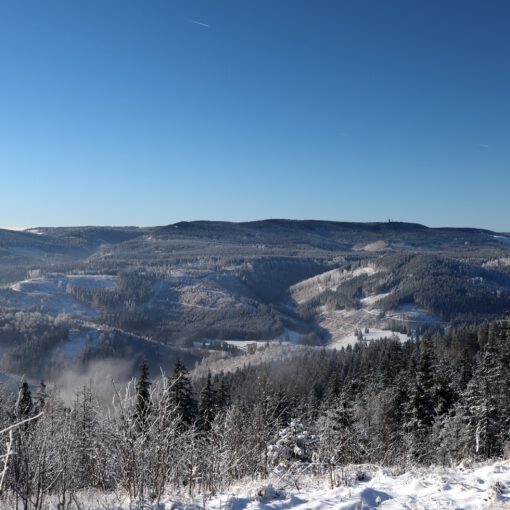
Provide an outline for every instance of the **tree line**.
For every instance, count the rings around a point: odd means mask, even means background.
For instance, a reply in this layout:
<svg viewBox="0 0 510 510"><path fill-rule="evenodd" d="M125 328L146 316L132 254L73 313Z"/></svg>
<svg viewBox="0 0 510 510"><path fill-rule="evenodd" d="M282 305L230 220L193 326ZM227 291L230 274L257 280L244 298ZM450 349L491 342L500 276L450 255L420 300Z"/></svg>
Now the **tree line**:
<svg viewBox="0 0 510 510"><path fill-rule="evenodd" d="M21 423L11 431L12 439L2 453L7 462L1 497L15 508L43 508L49 497L57 498L62 508L79 507L80 490L89 489L126 493L135 505L158 501L166 491L213 494L244 478L261 479L274 472L293 473L305 468L328 477L333 486L337 481L339 467L349 464L371 463L403 467L436 464L449 465L466 459L481 460L507 457L510 449L510 319L480 325L453 328L402 343L394 339L360 343L338 351L312 347L298 352L291 362L274 359L256 367L248 365L231 372L193 377L179 359L169 374L153 372L145 360L141 363L138 377L125 387L116 389L112 407L102 409L91 386L83 388L69 405L61 401L57 391L42 384L36 390L23 381L16 396L3 395L0 400L0 425L2 429Z"/></svg>

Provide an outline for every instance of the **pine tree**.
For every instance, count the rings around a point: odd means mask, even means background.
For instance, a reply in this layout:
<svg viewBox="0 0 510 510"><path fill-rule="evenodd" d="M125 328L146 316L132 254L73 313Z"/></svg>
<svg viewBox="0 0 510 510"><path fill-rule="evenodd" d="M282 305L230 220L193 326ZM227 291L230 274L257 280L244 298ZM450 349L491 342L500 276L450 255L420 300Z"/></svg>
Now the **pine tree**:
<svg viewBox="0 0 510 510"><path fill-rule="evenodd" d="M174 368L172 377L167 379L167 389L166 400L164 405L167 406L167 413L170 415L175 415L178 419L180 423L178 428L181 429L194 423L197 418L197 406L193 394L192 384L187 370L180 358L177 358Z"/></svg>
<svg viewBox="0 0 510 510"><path fill-rule="evenodd" d="M281 469L288 469L292 463L299 462L310 462L318 442L318 438L306 430L300 419L295 419L290 422L289 426L282 429L279 432L277 441L269 446L269 458L272 465L277 466Z"/></svg>
<svg viewBox="0 0 510 510"><path fill-rule="evenodd" d="M78 474L84 487L90 487L95 485L95 477L97 476L95 451L96 435L96 429L97 425L94 410L94 400L91 388L85 386L77 396L75 407L75 421L74 419L76 442L76 452L78 459Z"/></svg>
<svg viewBox="0 0 510 510"><path fill-rule="evenodd" d="M465 397L468 411L468 427L471 432L472 444L476 456L483 459L489 458L501 454L503 449L502 432L505 419L502 403L507 400L501 391L504 380L501 368L496 351L489 343L483 353L479 364L472 379L467 388Z"/></svg>
<svg viewBox="0 0 510 510"><path fill-rule="evenodd" d="M447 360L441 360L434 368L434 374L432 390L432 399L434 407L434 414L436 418L446 415L451 409L458 398L459 390L459 386L457 382L457 374L450 364L445 361Z"/></svg>
<svg viewBox="0 0 510 510"><path fill-rule="evenodd" d="M139 374L136 383L136 400L135 419L140 430L145 431L151 410L150 393L150 389L151 383L149 377L149 366L146 360L142 360L140 365Z"/></svg>
<svg viewBox="0 0 510 510"><path fill-rule="evenodd" d="M230 404L230 389L228 385L224 376L221 378L219 388L217 392L216 399L216 406L218 412L222 412L226 410Z"/></svg>
<svg viewBox="0 0 510 510"><path fill-rule="evenodd" d="M28 383L23 379L20 389L17 402L16 403L16 410L15 408L16 418L20 421L29 417L31 414L33 407L31 392Z"/></svg>
<svg viewBox="0 0 510 510"><path fill-rule="evenodd" d="M255 446L257 451L262 473L267 475L269 464L269 453L268 449L270 442L276 434L278 425L277 418L277 406L267 376L264 374L257 379L257 392L253 412L253 426Z"/></svg>
<svg viewBox="0 0 510 510"><path fill-rule="evenodd" d="M211 373L209 371L206 384L203 388L200 395L200 409L201 425L203 430L209 430L210 426L213 421L216 414L216 392L213 386L211 377Z"/></svg>
<svg viewBox="0 0 510 510"><path fill-rule="evenodd" d="M352 446L353 432L350 428L352 415L352 411L349 407L349 404L342 393L331 406L327 409L319 419L317 425L319 436L318 453L320 461L327 466L331 488L335 486L334 472L337 465L351 461L353 457Z"/></svg>
<svg viewBox="0 0 510 510"><path fill-rule="evenodd" d="M415 369L411 367L410 374L414 371L416 375L411 384L407 406L408 417L407 426L408 438L407 436L409 452L413 460L420 462L426 461L427 457L430 452L428 446L429 437L435 418L435 411L433 394L434 384L434 360L433 345L431 339L425 339L421 346L420 359Z"/></svg>
<svg viewBox="0 0 510 510"><path fill-rule="evenodd" d="M13 472L15 491L21 497L25 508L28 508L28 504L31 494L31 477L30 473L31 467L31 450L30 446L33 429L33 423L26 423L14 430L14 451ZM28 418L31 416L33 405L30 388L27 382L24 379L21 384L14 410L14 421L19 422Z"/></svg>
<svg viewBox="0 0 510 510"><path fill-rule="evenodd" d="M43 380L41 380L35 398L35 402L34 406L36 414L37 413L39 413L44 409L48 395L46 389L46 385Z"/></svg>

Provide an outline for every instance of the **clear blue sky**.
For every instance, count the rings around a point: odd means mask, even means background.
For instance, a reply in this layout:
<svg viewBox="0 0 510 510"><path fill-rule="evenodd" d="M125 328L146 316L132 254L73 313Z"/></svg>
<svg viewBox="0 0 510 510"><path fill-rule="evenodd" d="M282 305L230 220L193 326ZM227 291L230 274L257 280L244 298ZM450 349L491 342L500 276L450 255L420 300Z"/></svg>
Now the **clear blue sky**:
<svg viewBox="0 0 510 510"><path fill-rule="evenodd" d="M0 225L14 227L44 225L160 225L182 220L205 219L244 220L274 217L367 221L392 219L419 222L434 226L477 226L510 232L510 5L509 1L429 0L329 0L148 0L5 0L0 3Z"/></svg>

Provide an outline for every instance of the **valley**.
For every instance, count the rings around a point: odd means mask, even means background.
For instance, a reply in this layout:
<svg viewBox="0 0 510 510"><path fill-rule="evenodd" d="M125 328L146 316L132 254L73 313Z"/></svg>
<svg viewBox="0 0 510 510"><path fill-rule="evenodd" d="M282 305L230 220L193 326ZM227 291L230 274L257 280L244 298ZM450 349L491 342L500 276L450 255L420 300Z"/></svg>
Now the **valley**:
<svg viewBox="0 0 510 510"><path fill-rule="evenodd" d="M245 223L211 222L186 222L155 228L115 227L36 228L23 232L0 230L0 303L2 371L37 378L51 377L65 367L82 368L98 358L132 363L133 370L141 356L161 365L170 366L178 355L191 365L231 345L234 349L229 357L246 351L243 345L271 342L340 348L383 337L411 338L415 332L498 318L510 305L510 236L477 229L433 229L420 225L393 222L372 224L312 221L268 220ZM35 356L37 364L28 362Z"/></svg>

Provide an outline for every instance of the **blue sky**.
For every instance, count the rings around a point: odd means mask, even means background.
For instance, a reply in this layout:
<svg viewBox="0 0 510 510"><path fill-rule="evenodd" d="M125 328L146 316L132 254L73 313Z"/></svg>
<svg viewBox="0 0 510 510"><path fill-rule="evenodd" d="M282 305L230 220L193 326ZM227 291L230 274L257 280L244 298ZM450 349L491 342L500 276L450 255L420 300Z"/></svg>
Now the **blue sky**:
<svg viewBox="0 0 510 510"><path fill-rule="evenodd" d="M410 220L433 226L475 226L510 232L510 1L321 0L180 0L59 0L5 0L0 5L0 225L13 227L49 225L158 225L193 219L251 220L274 217L365 221Z"/></svg>

